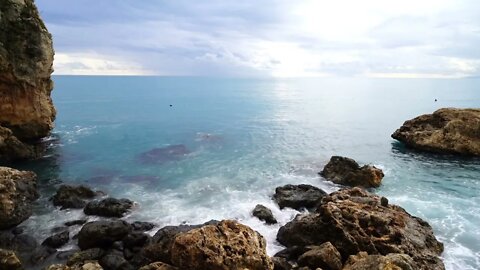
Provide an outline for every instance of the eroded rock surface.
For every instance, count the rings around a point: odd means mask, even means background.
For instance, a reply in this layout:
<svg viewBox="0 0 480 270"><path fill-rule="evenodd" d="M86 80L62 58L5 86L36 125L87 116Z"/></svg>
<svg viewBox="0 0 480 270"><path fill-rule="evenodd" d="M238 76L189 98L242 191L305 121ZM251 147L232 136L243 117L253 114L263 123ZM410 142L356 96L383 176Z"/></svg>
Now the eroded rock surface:
<svg viewBox="0 0 480 270"><path fill-rule="evenodd" d="M225 220L216 225L209 225L178 235L175 239L171 249L171 258L173 265L181 269L214 270L244 269L257 270L273 270L273 263L266 253L266 243L263 237L258 233L246 226L230 220Z"/></svg>
<svg viewBox="0 0 480 270"><path fill-rule="evenodd" d="M61 185L54 196L51 199L56 207L60 205L61 209L76 208L76 209L85 207L86 203L85 200L92 199L96 196L96 193L88 187L80 185L80 186Z"/></svg>
<svg viewBox="0 0 480 270"><path fill-rule="evenodd" d="M23 267L20 261L16 255L14 251L8 250L0 249L0 270L19 270L23 269Z"/></svg>
<svg viewBox="0 0 480 270"><path fill-rule="evenodd" d="M329 162L319 174L328 180L338 184L355 187L363 187L367 188L380 186L382 180L384 176L382 170L370 165L365 165L361 167L359 165L356 161L350 158L338 156L332 156Z"/></svg>
<svg viewBox="0 0 480 270"><path fill-rule="evenodd" d="M480 109L466 109L444 108L436 111L432 114L426 114L407 121L398 129L392 134L392 138L396 139L415 149L431 152L480 156Z"/></svg>
<svg viewBox="0 0 480 270"><path fill-rule="evenodd" d="M278 222L277 221L273 215L272 211L268 208L262 205L259 204L253 209L252 214L252 215L263 221L264 221L268 224L275 224Z"/></svg>
<svg viewBox="0 0 480 270"><path fill-rule="evenodd" d="M50 76L53 71L52 67L54 54L51 37L40 17L37 9L34 4L33 0L5 0L0 2L0 128L0 161L7 161L25 158L32 158L38 155L37 148L29 146L35 144L38 139L47 136L53 127L55 112L50 95L53 87L53 83Z"/></svg>
<svg viewBox="0 0 480 270"><path fill-rule="evenodd" d="M84 209L84 213L88 215L94 215L106 217L122 217L131 210L133 206L133 202L127 199L106 198L102 200L89 202Z"/></svg>
<svg viewBox="0 0 480 270"><path fill-rule="evenodd" d="M413 260L409 255L403 254L394 253L388 254L384 256L380 255L369 255L365 252L360 252L359 254L350 256L344 266L343 270L383 270L387 269L398 270L413 270L417 269Z"/></svg>
<svg viewBox="0 0 480 270"><path fill-rule="evenodd" d="M443 263L438 256L443 252L443 244L437 241L429 224L419 218L410 215L402 208L393 204L382 205L381 197L369 193L359 188L352 188L335 192L325 197L316 212L298 216L279 230L277 238L280 243L288 247L299 246L318 245L328 242L332 243L342 256L343 260L362 251L366 252L371 255L386 255L390 253L401 253L409 255L415 262L415 269L444 269Z"/></svg>
<svg viewBox="0 0 480 270"><path fill-rule="evenodd" d="M5 167L0 167L0 229L6 229L19 224L28 218L32 213L31 203L38 198L38 194L36 190L36 177L35 173L28 171L20 171Z"/></svg>
<svg viewBox="0 0 480 270"><path fill-rule="evenodd" d="M277 203L281 209L287 207L295 209L300 210L304 208L312 208L316 207L323 197L327 195L327 193L320 189L316 187L309 185L304 184L296 185L289 185L291 184L279 187L276 188L273 198Z"/></svg>

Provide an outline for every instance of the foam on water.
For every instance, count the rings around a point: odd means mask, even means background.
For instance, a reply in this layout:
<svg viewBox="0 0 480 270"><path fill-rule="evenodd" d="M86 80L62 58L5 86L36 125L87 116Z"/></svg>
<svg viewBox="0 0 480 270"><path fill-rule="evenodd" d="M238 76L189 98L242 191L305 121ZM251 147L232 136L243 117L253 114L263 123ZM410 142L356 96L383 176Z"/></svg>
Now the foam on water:
<svg viewBox="0 0 480 270"><path fill-rule="evenodd" d="M88 184L118 198L123 197L136 201L139 206L125 219L157 222L158 227L150 233L165 225L198 224L213 219L236 219L260 232L267 240L267 252L271 255L283 248L275 241L278 228L294 218L299 212L291 209L280 210L271 199L276 187L287 184L310 184L331 192L340 188L317 175L332 155L342 155L352 157L362 164L374 164L386 173L382 186L375 191L431 224L436 236L445 244L444 261L448 270L463 269L480 269L480 207L480 160L430 155L409 151L391 139L390 134L407 119L420 114L431 112L440 107L479 107L480 99L477 89L478 81L372 80L244 80L191 78L71 77L57 77L54 101L58 110L57 127L53 138L47 141L52 145L44 159L19 167L34 170L39 174L40 200L36 202L33 216L24 223L28 231L42 239L51 234L50 230L67 221L84 217L81 210L61 211L53 207L48 200L60 183ZM191 153L161 164L143 164L137 161L139 154L171 145L181 145ZM267 226L250 214L256 204L263 204L271 209L280 224ZM416 95L404 95L411 90Z"/></svg>

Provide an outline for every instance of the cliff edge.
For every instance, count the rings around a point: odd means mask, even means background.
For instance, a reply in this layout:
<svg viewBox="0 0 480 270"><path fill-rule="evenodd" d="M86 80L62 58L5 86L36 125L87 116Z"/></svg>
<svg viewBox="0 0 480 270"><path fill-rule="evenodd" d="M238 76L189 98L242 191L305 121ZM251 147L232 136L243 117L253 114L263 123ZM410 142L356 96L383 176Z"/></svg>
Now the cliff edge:
<svg viewBox="0 0 480 270"><path fill-rule="evenodd" d="M0 162L28 158L34 158L39 152L38 147L34 146L39 139L48 135L52 128L56 112L51 99L50 94L53 88L51 77L54 54L52 43L52 38L41 18L33 0L1 0L0 5L0 132Z"/></svg>

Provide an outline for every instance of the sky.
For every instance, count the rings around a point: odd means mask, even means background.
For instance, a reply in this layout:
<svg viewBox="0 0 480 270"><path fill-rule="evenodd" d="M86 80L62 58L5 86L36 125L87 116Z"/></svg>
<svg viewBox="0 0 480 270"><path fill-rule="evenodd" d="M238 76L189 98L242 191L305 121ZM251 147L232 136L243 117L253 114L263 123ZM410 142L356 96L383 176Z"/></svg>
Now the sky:
<svg viewBox="0 0 480 270"><path fill-rule="evenodd" d="M56 74L97 75L137 75L255 77L322 77L326 76L351 77L440 78L480 77L480 5L478 0L338 0L332 1L314 0L244 0L240 1L214 0L205 1L191 0L36 0L39 11L53 37L56 54L54 66Z"/></svg>

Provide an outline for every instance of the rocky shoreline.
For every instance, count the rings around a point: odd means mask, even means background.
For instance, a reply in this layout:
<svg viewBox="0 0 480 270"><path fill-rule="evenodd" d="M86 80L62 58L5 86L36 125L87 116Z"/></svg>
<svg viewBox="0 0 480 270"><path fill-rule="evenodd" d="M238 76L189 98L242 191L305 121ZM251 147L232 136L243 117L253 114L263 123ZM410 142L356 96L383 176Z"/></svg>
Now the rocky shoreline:
<svg viewBox="0 0 480 270"><path fill-rule="evenodd" d="M27 218L31 212L25 211L36 198L35 173L0 167L0 186L8 189L1 198L4 206L0 215L0 222L3 226L0 236L0 269L104 269L109 270L124 269L304 269L346 270L351 269L381 269L387 265L396 269L445 269L440 257L444 247L435 237L428 223L407 213L403 208L389 203L387 198L372 194L362 188L364 183L378 180L381 170L370 166L363 166L378 173L367 174L352 160L344 157L333 157L322 172L330 171L329 176L338 179L357 172L366 180L351 185L359 187L346 187L330 194L312 185L289 185L278 187L272 197L280 208L293 208L301 211L294 219L280 227L276 240L286 248L271 257L266 254L266 242L262 235L235 220L210 221L197 225L166 226L154 231L157 225L147 221L125 222L122 217L135 210L136 203L127 199L112 198L100 191L95 191L85 186L60 185L50 202L63 211L70 209L83 209L84 217L78 220L71 220L53 231L51 236L44 239L36 239L23 232L22 226L16 226ZM251 214L263 221L267 227L277 222L271 210L258 204ZM63 247L69 245L75 247L66 251Z"/></svg>

